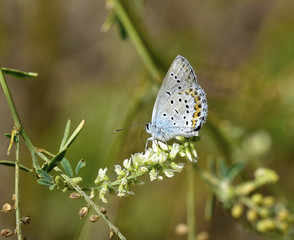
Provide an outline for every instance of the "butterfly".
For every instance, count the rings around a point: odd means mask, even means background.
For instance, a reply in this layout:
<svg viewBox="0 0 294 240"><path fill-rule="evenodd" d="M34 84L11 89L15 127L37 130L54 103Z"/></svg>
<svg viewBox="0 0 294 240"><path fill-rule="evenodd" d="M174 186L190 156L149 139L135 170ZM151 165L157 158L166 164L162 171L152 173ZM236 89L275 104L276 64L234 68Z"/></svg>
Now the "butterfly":
<svg viewBox="0 0 294 240"><path fill-rule="evenodd" d="M166 142L178 136L189 137L199 136L199 132L207 117L208 110L208 106L205 92L198 84L196 75L192 67L184 57L178 55L172 63L165 77L164 78L156 99L153 109L152 118L151 122L146 125L146 131L152 135L147 141L146 146L149 141L153 141L158 140Z"/></svg>

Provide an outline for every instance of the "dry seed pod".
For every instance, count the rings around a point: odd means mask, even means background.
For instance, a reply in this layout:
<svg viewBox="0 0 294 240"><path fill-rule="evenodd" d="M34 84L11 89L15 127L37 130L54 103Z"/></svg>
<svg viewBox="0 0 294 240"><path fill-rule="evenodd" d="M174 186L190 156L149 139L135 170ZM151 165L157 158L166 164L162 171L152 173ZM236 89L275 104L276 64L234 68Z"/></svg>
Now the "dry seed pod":
<svg viewBox="0 0 294 240"><path fill-rule="evenodd" d="M5 237L9 237L13 235L13 231L12 231L9 229L4 229L2 230L1 231L1 235Z"/></svg>
<svg viewBox="0 0 294 240"><path fill-rule="evenodd" d="M9 203L6 203L2 206L2 210L1 211L5 213L6 213L10 212L13 208L12 207Z"/></svg>
<svg viewBox="0 0 294 240"><path fill-rule="evenodd" d="M82 196L78 193L74 192L70 194L69 198L72 199L77 199L81 197Z"/></svg>
<svg viewBox="0 0 294 240"><path fill-rule="evenodd" d="M98 208L99 210L102 214L106 214L107 212L107 211L104 207L100 207Z"/></svg>
<svg viewBox="0 0 294 240"><path fill-rule="evenodd" d="M95 215L91 215L89 218L90 221L93 222L93 223L98 221L100 217L101 216Z"/></svg>
<svg viewBox="0 0 294 240"><path fill-rule="evenodd" d="M86 216L88 212L88 207L84 207L80 209L79 213L79 217L82 218Z"/></svg>

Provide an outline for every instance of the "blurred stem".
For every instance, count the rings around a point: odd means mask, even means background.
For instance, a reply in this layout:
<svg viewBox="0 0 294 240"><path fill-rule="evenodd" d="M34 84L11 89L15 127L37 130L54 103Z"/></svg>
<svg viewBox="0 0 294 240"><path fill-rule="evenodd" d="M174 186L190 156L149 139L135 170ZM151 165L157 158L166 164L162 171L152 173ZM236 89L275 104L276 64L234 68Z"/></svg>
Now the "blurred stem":
<svg viewBox="0 0 294 240"><path fill-rule="evenodd" d="M19 186L19 176L20 172L19 159L19 136L17 133L15 136L16 157L15 158L15 202L16 220L16 226L17 238L18 240L22 240L21 223L20 208L19 204L20 200ZM16 131L16 129L13 130Z"/></svg>
<svg viewBox="0 0 294 240"><path fill-rule="evenodd" d="M195 240L195 234L196 230L195 223L196 225L195 216L195 205L194 190L195 186L194 181L194 173L193 168L191 163L187 164L187 215L188 235L188 240Z"/></svg>
<svg viewBox="0 0 294 240"><path fill-rule="evenodd" d="M131 16L128 11L127 4L124 4L124 2L120 0L113 0L114 5L113 8L116 14L120 20L131 39L135 46L139 54L150 72L153 78L154 79L158 82L160 82L161 76L161 75L156 66L154 56L152 56L152 52L151 48L147 43L147 42L143 37L135 23L136 22L131 19Z"/></svg>
<svg viewBox="0 0 294 240"><path fill-rule="evenodd" d="M11 112L15 127L19 133L23 138L31 154L32 158L33 165L35 169L36 170L40 169L39 162L38 164L37 158L34 147L32 143L27 135L25 130L22 125L17 111L12 97L7 84L3 73L0 67L0 82L10 110Z"/></svg>

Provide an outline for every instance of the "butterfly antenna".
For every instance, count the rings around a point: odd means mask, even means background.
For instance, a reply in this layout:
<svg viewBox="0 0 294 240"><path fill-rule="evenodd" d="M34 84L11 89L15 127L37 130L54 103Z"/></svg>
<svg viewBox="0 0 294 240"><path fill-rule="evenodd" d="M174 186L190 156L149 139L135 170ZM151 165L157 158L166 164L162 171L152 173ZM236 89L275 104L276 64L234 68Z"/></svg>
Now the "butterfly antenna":
<svg viewBox="0 0 294 240"><path fill-rule="evenodd" d="M113 132L117 132L125 130L131 128L135 126L142 125L144 124L145 125L149 123L150 122L143 122L139 123L136 123L124 128L118 129Z"/></svg>

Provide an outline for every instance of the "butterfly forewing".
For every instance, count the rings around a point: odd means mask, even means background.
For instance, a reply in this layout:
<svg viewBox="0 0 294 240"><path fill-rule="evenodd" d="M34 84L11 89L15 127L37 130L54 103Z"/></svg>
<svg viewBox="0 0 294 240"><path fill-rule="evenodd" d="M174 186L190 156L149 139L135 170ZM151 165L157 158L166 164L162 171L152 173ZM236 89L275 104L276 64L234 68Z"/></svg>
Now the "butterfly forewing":
<svg viewBox="0 0 294 240"><path fill-rule="evenodd" d="M171 96L176 94L180 91L182 91L188 87L192 87L197 85L197 79L193 69L187 60L183 56L178 55L173 62L170 67L163 81L160 89L157 96L156 101L154 105L152 117L152 122L157 119L157 115L159 111L171 97Z"/></svg>
<svg viewBox="0 0 294 240"><path fill-rule="evenodd" d="M186 137L198 136L198 132L206 119L207 113L207 104L205 92L202 89L198 84L196 76L189 62L183 56L177 56L171 65L164 79L153 108L152 120L149 129L149 125L147 131L152 134L152 139L156 139L168 141L178 135Z"/></svg>

